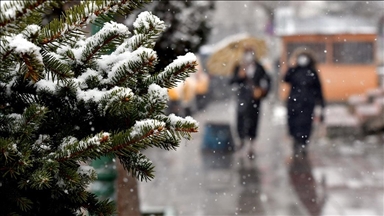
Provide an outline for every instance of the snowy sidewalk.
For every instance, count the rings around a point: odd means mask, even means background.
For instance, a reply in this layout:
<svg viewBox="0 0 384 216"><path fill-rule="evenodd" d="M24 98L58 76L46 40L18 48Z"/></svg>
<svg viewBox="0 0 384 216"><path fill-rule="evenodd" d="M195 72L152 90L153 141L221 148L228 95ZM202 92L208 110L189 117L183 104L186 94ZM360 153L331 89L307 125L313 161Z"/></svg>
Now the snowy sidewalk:
<svg viewBox="0 0 384 216"><path fill-rule="evenodd" d="M277 103L265 102L262 108L259 136L256 148L256 159L252 161L239 159L238 154L221 154L217 152L201 152L205 124L211 122L226 122L231 124L232 130L235 130L235 100L229 99L211 103L206 110L196 114L194 118L199 121L201 131L193 136L193 141L183 142L178 150L170 152L154 149L148 149L145 153L156 165L155 179L151 182L138 184L142 208L158 207L172 209L175 215L221 215L317 215L347 215L383 215L384 186L383 155L383 148L376 136L360 141L356 140L348 141L340 139L329 139L325 137L316 137L309 147L309 162L304 166L295 164L291 155L291 142L286 132L285 118L285 108ZM302 170L306 171L302 176L310 176L308 182L295 178L290 171L291 166L295 172ZM318 132L315 136L322 135ZM310 193L306 195L311 188Z"/></svg>

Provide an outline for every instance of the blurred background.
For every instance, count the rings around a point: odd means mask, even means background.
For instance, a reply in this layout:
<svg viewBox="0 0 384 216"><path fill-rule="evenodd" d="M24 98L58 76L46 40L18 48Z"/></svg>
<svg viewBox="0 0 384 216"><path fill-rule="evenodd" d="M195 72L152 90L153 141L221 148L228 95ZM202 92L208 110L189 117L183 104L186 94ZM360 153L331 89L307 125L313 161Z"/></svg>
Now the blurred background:
<svg viewBox="0 0 384 216"><path fill-rule="evenodd" d="M192 116L199 122L200 132L194 135L192 141L183 141L177 151L169 152L157 149L148 149L145 153L156 165L154 181L148 182L137 182L116 166L113 158L103 158L93 164L99 173L99 180L90 188L101 197L117 200L118 205L129 213L120 215L221 215L384 215L384 1L155 1L140 11L135 11L130 17L115 17L116 21L132 26L137 14L147 9L164 21L168 27L155 46L162 63L157 66L160 70L178 56L190 51L197 55L199 63L196 73L173 89L169 89L170 104L166 113L175 113L182 116ZM282 77L290 65L291 54L297 47L304 47L314 52L317 62L326 102L325 121L321 123L315 119L308 156L302 160L292 157L292 141L288 135L286 101L289 86L282 82ZM238 143L236 129L236 110L237 102L236 87L229 84L231 75L230 61L239 61L228 51L221 51L225 48L235 51L239 42L247 38L254 40L261 51L256 53L258 59L272 78L272 90L262 102L255 160L244 159L232 150ZM47 13L47 20L57 16L75 1ZM90 26L88 30L91 35L98 31L97 26ZM223 60L212 60L215 55L221 56Z"/></svg>
<svg viewBox="0 0 384 216"><path fill-rule="evenodd" d="M156 178L151 182L139 184L140 205L145 212L164 212L169 215L384 215L384 209L384 26L384 1L216 1L201 3L200 7L205 4L210 10L180 18L180 22L191 17L195 19L193 27L182 26L179 30L191 29L203 22L206 35L201 35L198 50L187 48L199 56L203 73L208 79L194 79L195 84L200 90L195 96L183 99L194 103L183 102L182 91L180 91L178 110L180 115L191 115L200 122L200 131L190 142L184 142L176 152L164 152L150 148L147 153L156 165ZM263 41L268 52L259 59L273 79L272 93L262 102L261 117L259 124L259 135L256 145L256 160L245 161L235 153L224 150L238 144L236 129L236 89L227 82L232 77L223 73L227 62L218 62L224 65L215 71L209 69L210 58L222 48L247 37L253 37ZM285 104L288 88L280 81L289 64L289 58L294 49L303 46L315 52L327 105L324 123L315 122L308 158L303 161L292 158L292 141L288 136ZM183 35L185 41L194 41L195 35ZM185 9L186 13L194 9Z"/></svg>

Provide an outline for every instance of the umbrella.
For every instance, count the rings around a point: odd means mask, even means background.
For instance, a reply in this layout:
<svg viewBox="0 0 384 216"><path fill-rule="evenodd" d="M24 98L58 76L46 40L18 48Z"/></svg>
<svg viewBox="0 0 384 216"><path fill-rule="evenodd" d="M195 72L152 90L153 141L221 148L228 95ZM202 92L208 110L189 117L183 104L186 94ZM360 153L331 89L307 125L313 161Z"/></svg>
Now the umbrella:
<svg viewBox="0 0 384 216"><path fill-rule="evenodd" d="M207 62L207 68L209 73L213 75L221 75L226 76L231 75L235 67L239 62L242 57L245 48L252 48L255 52L255 58L259 58L265 56L267 52L266 44L264 40L247 35L237 35L227 38L220 42L213 52L209 58Z"/></svg>

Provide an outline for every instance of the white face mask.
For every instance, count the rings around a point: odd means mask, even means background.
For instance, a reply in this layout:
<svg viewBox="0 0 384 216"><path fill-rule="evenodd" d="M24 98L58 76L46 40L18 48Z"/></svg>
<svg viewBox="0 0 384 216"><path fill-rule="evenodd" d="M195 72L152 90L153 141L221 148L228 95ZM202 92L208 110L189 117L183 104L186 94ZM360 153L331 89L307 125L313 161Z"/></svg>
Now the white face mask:
<svg viewBox="0 0 384 216"><path fill-rule="evenodd" d="M254 55L250 52L246 52L248 53L245 53L244 57L244 61L247 63L250 63L254 61Z"/></svg>
<svg viewBox="0 0 384 216"><path fill-rule="evenodd" d="M300 55L299 57L298 55L297 62L298 65L303 67L308 65L310 60L309 59L308 57L304 55Z"/></svg>

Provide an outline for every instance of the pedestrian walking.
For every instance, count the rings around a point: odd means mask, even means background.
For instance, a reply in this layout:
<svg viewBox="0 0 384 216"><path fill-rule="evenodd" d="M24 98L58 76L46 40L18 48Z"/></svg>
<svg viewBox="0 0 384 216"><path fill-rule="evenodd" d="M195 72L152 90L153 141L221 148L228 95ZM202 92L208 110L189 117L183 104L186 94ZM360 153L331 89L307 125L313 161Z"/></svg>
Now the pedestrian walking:
<svg viewBox="0 0 384 216"><path fill-rule="evenodd" d="M303 49L297 49L292 55L292 67L289 68L285 74L284 81L290 85L290 90L287 102L287 111L289 132L293 139L294 156L298 156L300 154L306 154L306 149L309 142L312 129L312 125L314 118L314 110L316 105L320 105L322 109L321 110L320 121L323 122L324 118L324 110L325 104L323 95L321 82L318 73L314 56L310 51Z"/></svg>
<svg viewBox="0 0 384 216"><path fill-rule="evenodd" d="M257 134L259 115L261 107L261 100L266 97L270 89L271 81L270 77L256 58L256 54L254 50L250 48L246 48L239 64L235 67L233 76L230 80L230 84L238 84L237 117L237 130L240 141L240 145L238 146L238 150L242 149L246 144L249 139L248 152L248 157L253 160L254 156L254 150Z"/></svg>

